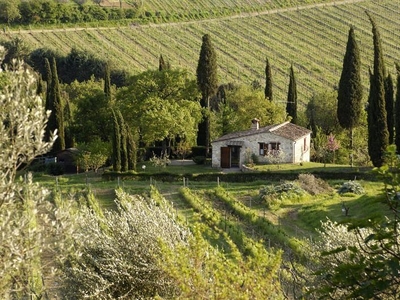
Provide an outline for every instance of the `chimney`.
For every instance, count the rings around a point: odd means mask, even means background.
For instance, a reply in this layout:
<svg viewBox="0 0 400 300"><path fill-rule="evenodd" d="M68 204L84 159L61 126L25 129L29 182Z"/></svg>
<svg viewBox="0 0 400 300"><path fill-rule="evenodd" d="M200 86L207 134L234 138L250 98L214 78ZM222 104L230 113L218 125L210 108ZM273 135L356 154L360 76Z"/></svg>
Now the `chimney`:
<svg viewBox="0 0 400 300"><path fill-rule="evenodd" d="M259 119L255 118L251 121L252 123L251 129L253 129L258 130L259 128Z"/></svg>

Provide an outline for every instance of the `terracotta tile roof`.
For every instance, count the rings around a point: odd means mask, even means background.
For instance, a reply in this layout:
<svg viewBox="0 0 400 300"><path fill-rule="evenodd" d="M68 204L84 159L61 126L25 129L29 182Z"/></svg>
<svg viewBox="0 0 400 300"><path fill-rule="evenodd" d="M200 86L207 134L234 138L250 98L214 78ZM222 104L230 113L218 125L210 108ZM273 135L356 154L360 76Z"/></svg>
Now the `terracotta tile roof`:
<svg viewBox="0 0 400 300"><path fill-rule="evenodd" d="M220 137L211 143L234 139L237 140L242 138L248 136L265 133L271 133L284 138L295 141L311 133L309 129L293 124L289 122L283 122L285 123L271 125L257 129L252 128L248 130L230 133Z"/></svg>

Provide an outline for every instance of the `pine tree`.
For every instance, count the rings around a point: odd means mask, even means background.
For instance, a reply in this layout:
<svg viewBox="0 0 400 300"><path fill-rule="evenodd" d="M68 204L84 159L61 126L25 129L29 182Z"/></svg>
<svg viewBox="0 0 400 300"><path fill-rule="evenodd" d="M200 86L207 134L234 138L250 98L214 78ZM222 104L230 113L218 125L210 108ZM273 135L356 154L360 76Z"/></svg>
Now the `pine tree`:
<svg viewBox="0 0 400 300"><path fill-rule="evenodd" d="M48 121L46 130L47 132L57 130L58 137L53 146L53 151L56 152L65 149L65 138L63 109L64 109L60 92L58 77L57 72L57 67L55 58L53 57L50 65L51 71L50 73L46 74L46 77L48 85L46 99L46 109L51 111ZM48 61L45 60L46 66L46 70L48 66Z"/></svg>
<svg viewBox="0 0 400 300"><path fill-rule="evenodd" d="M268 58L266 58L265 77L265 88L264 92L266 100L267 98L271 101L273 100L272 83L272 77L271 70Z"/></svg>
<svg viewBox="0 0 400 300"><path fill-rule="evenodd" d="M338 94L337 116L340 126L350 131L350 148L353 152L353 129L359 125L362 110L362 106L361 104L363 96L363 92L360 68L361 65L359 49L356 41L353 27L350 27L347 44L345 56L344 56L342 72L339 83ZM351 165L353 165L353 157L351 154Z"/></svg>
<svg viewBox="0 0 400 300"><path fill-rule="evenodd" d="M394 142L394 86L392 77L390 73L389 74L385 79L385 107L387 115L387 124L389 136L389 141L388 139L389 144L393 144Z"/></svg>
<svg viewBox="0 0 400 300"><path fill-rule="evenodd" d="M297 89L295 76L294 72L293 65L291 65L290 72L290 79L289 84L287 101L286 110L287 114L292 118L290 123L296 124L297 122Z"/></svg>
<svg viewBox="0 0 400 300"><path fill-rule="evenodd" d="M368 102L368 149L371 160L375 167L379 167L383 165L384 154L389 143L389 134L387 124L387 115L385 107L385 69L379 32L374 20L367 11L366 12L372 25L373 40L374 46L374 60L373 73L370 74L370 90Z"/></svg>
<svg viewBox="0 0 400 300"><path fill-rule="evenodd" d="M121 146L121 140L119 124L118 120L117 115L114 110L112 112L113 125L112 146L112 156L113 170L117 172L121 171L121 150L120 152Z"/></svg>
<svg viewBox="0 0 400 300"><path fill-rule="evenodd" d="M207 110L203 117L203 121L201 121L198 127L197 146L206 146L206 154L209 154L210 140L210 120L209 116L210 106L210 98L216 94L218 86L217 73L217 60L216 53L214 49L209 35L205 34L202 39L202 44L200 52L198 64L196 72L198 86L202 95L201 106Z"/></svg>
<svg viewBox="0 0 400 300"><path fill-rule="evenodd" d="M396 63L397 77L397 82L395 106L395 143L398 155L399 153L400 155L400 65Z"/></svg>

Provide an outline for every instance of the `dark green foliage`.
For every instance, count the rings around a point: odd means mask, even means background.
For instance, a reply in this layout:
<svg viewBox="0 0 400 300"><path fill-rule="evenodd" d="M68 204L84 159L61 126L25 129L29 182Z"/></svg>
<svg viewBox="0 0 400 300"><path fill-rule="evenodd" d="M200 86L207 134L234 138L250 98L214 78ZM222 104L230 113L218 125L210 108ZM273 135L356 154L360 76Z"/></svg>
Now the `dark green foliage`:
<svg viewBox="0 0 400 300"><path fill-rule="evenodd" d="M104 92L106 99L107 102L110 103L112 99L111 91L111 87L110 72L109 66L108 62L105 66L104 71Z"/></svg>
<svg viewBox="0 0 400 300"><path fill-rule="evenodd" d="M117 115L113 109L112 114L113 127L112 142L112 157L113 171L120 172L121 170L121 150L120 152L121 146L121 140L120 129Z"/></svg>
<svg viewBox="0 0 400 300"><path fill-rule="evenodd" d="M122 115L119 109L116 113L120 132L119 137L120 135L120 147L121 167L121 171L124 172L128 170L128 161L127 140L127 134L125 122Z"/></svg>
<svg viewBox="0 0 400 300"><path fill-rule="evenodd" d="M51 64L47 58L45 59L45 63L47 87L46 100L45 109L51 111L46 128L46 138L50 137L50 132L54 132L57 128L57 133L58 137L53 146L53 152L59 151L65 149L65 145L64 126L63 105L60 93L59 83L57 73L57 67L56 62L53 56Z"/></svg>
<svg viewBox="0 0 400 300"><path fill-rule="evenodd" d="M400 153L400 65L396 63L397 77L397 86L396 90L397 90L396 94L395 107L395 143L397 151L397 153Z"/></svg>
<svg viewBox="0 0 400 300"><path fill-rule="evenodd" d="M169 62L164 60L162 53L159 58L159 71L167 70L171 69L170 63Z"/></svg>
<svg viewBox="0 0 400 300"><path fill-rule="evenodd" d="M292 118L291 121L293 124L297 124L297 88L293 65L291 65L290 72L290 79L289 83L287 100L286 111L288 115Z"/></svg>
<svg viewBox="0 0 400 300"><path fill-rule="evenodd" d="M338 93L337 116L341 127L352 130L354 127L358 126L362 108L361 103L363 95L362 84L360 70L361 63L359 50L354 33L354 29L352 26L349 31L348 39L345 56L344 56L342 72L339 83Z"/></svg>
<svg viewBox="0 0 400 300"><path fill-rule="evenodd" d="M201 106L208 111L210 110L210 100L216 93L218 88L217 67L217 57L209 35L205 34L202 38L202 44L201 48L196 72L197 78L197 83L202 95ZM210 121L208 113L207 111L203 117L203 121L199 123L198 129L197 146L205 146L207 149L207 153L209 152L210 140Z"/></svg>
<svg viewBox="0 0 400 300"><path fill-rule="evenodd" d="M6 51L6 53L3 60L2 61L2 66L4 69L4 65L8 65L12 64L12 59L22 60L26 61L27 56L28 57L29 53L29 49L28 47L22 39L18 37L14 37L11 41L2 42L1 44L5 47Z"/></svg>
<svg viewBox="0 0 400 300"><path fill-rule="evenodd" d="M385 107L387 115L387 124L389 135L389 144L393 144L394 142L394 87L393 80L391 76L391 74L389 74L385 79Z"/></svg>
<svg viewBox="0 0 400 300"><path fill-rule="evenodd" d="M126 146L127 150L128 168L128 170L136 170L137 158L137 149L135 140L130 128L129 127L126 123L127 144Z"/></svg>
<svg viewBox="0 0 400 300"><path fill-rule="evenodd" d="M368 151L372 162L374 166L379 167L383 164L383 157L389 141L389 135L387 123L387 115L385 105L385 69L379 32L373 18L367 13L372 25L373 38L374 44L374 62L373 73L370 74L370 92L368 102Z"/></svg>
<svg viewBox="0 0 400 300"><path fill-rule="evenodd" d="M58 77L56 61L54 57L53 57L51 65L52 74L51 89L51 97L53 97L53 100L49 100L54 103L54 110L51 115L55 114L55 121L58 137L54 144L53 149L55 151L57 151L65 149L65 141L64 118L64 107L61 96Z"/></svg>
<svg viewBox="0 0 400 300"><path fill-rule="evenodd" d="M42 76L40 73L38 76L37 83L37 87L36 91L37 95L38 95L42 96L44 92L44 85L43 81Z"/></svg>
<svg viewBox="0 0 400 300"><path fill-rule="evenodd" d="M271 69L268 58L266 59L265 76L265 91L264 89L265 98L267 98L271 101L273 100L272 81L272 76Z"/></svg>

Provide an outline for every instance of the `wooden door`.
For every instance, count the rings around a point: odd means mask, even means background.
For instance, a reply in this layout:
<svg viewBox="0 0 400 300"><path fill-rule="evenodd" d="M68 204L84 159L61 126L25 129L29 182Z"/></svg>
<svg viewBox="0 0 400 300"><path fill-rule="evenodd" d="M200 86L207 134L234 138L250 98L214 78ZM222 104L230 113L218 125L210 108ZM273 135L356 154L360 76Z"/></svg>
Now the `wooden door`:
<svg viewBox="0 0 400 300"><path fill-rule="evenodd" d="M221 168L230 168L231 166L231 151L230 147L221 147Z"/></svg>

